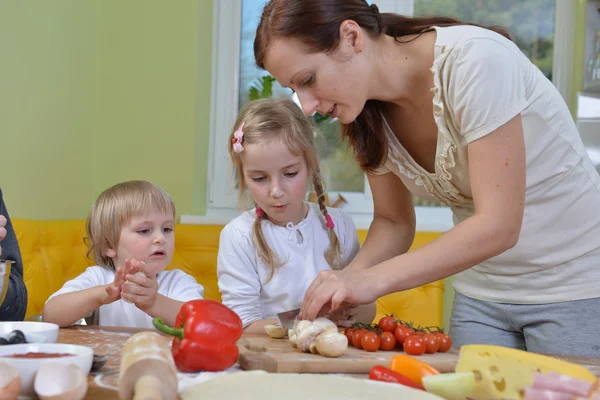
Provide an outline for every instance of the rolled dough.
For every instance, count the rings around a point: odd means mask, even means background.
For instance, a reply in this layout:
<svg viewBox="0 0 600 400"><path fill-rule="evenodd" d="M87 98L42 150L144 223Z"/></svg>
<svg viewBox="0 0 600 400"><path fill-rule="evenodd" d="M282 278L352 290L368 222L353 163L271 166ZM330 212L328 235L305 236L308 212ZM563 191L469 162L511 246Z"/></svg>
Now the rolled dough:
<svg viewBox="0 0 600 400"><path fill-rule="evenodd" d="M281 373L269 373L262 371L245 371L220 375L208 381L203 382L189 388L181 394L181 400L187 400L200 399L205 400L242 398L246 400L266 400L270 399L301 400L311 400L352 399L363 400L374 397L378 400L397 400L401 399L420 400L443 400L442 398L427 392L407 387L400 384L379 382L345 376L333 375Z"/></svg>

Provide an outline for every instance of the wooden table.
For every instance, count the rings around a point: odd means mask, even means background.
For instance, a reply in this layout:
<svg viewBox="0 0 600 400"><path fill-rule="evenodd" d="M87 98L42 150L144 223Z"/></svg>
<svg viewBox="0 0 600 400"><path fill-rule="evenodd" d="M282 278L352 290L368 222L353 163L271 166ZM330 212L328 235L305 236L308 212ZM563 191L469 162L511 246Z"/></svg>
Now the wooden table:
<svg viewBox="0 0 600 400"><path fill-rule="evenodd" d="M108 361L98 373L91 373L88 379L88 391L85 399L104 400L119 399L117 391L121 350L129 337L136 333L147 329L116 327L88 326L72 326L74 327L60 329L59 333L58 342L87 346L93 349L96 354L108 356ZM600 358L564 357L556 357L572 362L583 364L600 377ZM365 375L352 374L353 376L364 379Z"/></svg>
<svg viewBox="0 0 600 400"><path fill-rule="evenodd" d="M120 355L124 344L130 336L146 329L119 327L93 326L73 326L68 328L60 328L57 343L66 343L87 346L93 349L96 354L108 356L108 360L104 366L96 373L91 373L88 378L88 391L85 399L104 400L119 399L117 389L120 360ZM114 389L109 388L108 386L114 387Z"/></svg>

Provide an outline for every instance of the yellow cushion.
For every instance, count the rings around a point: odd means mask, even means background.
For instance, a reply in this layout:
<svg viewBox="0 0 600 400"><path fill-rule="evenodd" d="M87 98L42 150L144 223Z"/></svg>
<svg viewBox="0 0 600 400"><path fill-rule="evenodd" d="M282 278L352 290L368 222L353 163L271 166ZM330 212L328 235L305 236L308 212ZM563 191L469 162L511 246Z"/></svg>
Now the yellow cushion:
<svg viewBox="0 0 600 400"><path fill-rule="evenodd" d="M83 240L85 235L84 220L51 221L14 219L13 222L22 254L24 266L24 276L29 295L27 316L41 314L45 302L49 296L60 288L66 281L75 277L94 263L86 257L87 248ZM205 298L221 301L217 283L216 268L219 234L223 227L219 225L196 225L178 224L175 228L175 251L173 260L167 269L178 268L195 277L205 290ZM443 284L441 281L418 288L385 296L377 301L377 320L384 315L393 313L405 320L424 325L442 325L443 303ZM433 233L418 233L412 248L419 247L438 236ZM359 231L359 238L363 241L367 231Z"/></svg>

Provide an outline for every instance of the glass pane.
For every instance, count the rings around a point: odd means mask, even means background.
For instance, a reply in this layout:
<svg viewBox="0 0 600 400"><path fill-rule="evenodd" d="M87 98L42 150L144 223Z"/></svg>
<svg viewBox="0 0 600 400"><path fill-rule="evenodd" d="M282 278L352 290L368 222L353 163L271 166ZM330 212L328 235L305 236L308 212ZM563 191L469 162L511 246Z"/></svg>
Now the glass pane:
<svg viewBox="0 0 600 400"><path fill-rule="evenodd" d="M438 0L414 0L414 16L442 15L456 18L466 22L474 23L486 26L501 26L510 30L515 38L515 43L548 78L552 79L554 19L555 0Z"/></svg>
<svg viewBox="0 0 600 400"><path fill-rule="evenodd" d="M336 122L332 122L329 118L325 119L319 116L315 116L320 133L318 140L323 178L328 191L364 192L364 175L357 163L352 152L340 138L340 125ZM262 10L266 1L262 0L244 0L242 7L242 17L240 61L239 102L240 109L252 98L263 97L291 97L291 90L283 88L275 81L271 81L269 74L265 71L258 69L255 65L253 45L256 30Z"/></svg>

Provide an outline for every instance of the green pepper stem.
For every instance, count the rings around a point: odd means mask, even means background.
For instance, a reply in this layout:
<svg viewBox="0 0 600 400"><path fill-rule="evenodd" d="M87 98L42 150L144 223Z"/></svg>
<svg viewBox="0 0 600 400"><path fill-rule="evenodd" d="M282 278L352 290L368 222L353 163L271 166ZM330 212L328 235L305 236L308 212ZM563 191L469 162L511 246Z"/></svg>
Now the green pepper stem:
<svg viewBox="0 0 600 400"><path fill-rule="evenodd" d="M180 339L184 339L184 332L183 328L178 329L173 327L167 326L161 318L155 317L152 321L155 328L162 332L163 332L172 336L174 336Z"/></svg>

